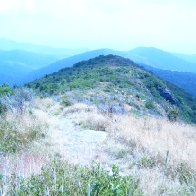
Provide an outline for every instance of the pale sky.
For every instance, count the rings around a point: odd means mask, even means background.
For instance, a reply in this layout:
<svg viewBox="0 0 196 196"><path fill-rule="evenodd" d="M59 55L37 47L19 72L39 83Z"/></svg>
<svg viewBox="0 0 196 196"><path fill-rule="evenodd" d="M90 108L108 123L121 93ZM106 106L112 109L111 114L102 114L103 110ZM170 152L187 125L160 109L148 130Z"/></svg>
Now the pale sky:
<svg viewBox="0 0 196 196"><path fill-rule="evenodd" d="M104 48L109 48L121 50L128 50L140 46L151 46L170 51L188 53L196 53L196 0L0 0L0 38L13 39L11 40L68 48L87 48L91 49Z"/></svg>

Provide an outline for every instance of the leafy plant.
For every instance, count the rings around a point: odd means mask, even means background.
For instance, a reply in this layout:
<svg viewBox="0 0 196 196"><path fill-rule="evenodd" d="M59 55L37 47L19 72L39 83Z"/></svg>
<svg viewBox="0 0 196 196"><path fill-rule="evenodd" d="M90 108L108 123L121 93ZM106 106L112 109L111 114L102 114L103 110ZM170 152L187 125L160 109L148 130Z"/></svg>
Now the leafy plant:
<svg viewBox="0 0 196 196"><path fill-rule="evenodd" d="M148 109L154 109L155 107L154 103L152 101L148 101L145 103L145 107Z"/></svg>
<svg viewBox="0 0 196 196"><path fill-rule="evenodd" d="M13 95L13 89L8 86L10 85L5 84L3 85L1 85L0 88L0 97L3 97L7 95Z"/></svg>
<svg viewBox="0 0 196 196"><path fill-rule="evenodd" d="M59 160L55 160L50 164L43 169L41 175L33 176L27 179L14 178L14 182L15 186L6 186L10 188L7 192L7 195L56 195L89 195L96 196L109 195L113 196L130 195L130 196L143 195L142 191L139 187L139 180L135 179L131 176L120 176L118 167L114 165L112 168L111 174L103 169L98 165L94 165L90 168L84 167L74 166ZM2 186L1 182L4 179L0 180L0 185Z"/></svg>
<svg viewBox="0 0 196 196"><path fill-rule="evenodd" d="M175 109L171 109L170 111L169 109L168 115L168 119L171 121L176 121L178 116L179 116L179 112Z"/></svg>
<svg viewBox="0 0 196 196"><path fill-rule="evenodd" d="M68 98L67 96L63 96L61 100L61 104L63 107L67 107L72 105L72 103Z"/></svg>
<svg viewBox="0 0 196 196"><path fill-rule="evenodd" d="M4 84L5 85L0 86L0 114L4 114L7 110L6 106L3 102L5 96L12 95L13 95L13 91L14 93L13 89L11 89L8 85Z"/></svg>

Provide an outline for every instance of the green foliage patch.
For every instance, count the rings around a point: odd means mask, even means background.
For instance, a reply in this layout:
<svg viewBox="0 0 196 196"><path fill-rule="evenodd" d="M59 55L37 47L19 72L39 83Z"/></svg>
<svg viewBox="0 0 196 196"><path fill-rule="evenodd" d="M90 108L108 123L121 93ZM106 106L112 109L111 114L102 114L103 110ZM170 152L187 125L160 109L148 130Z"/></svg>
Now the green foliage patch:
<svg viewBox="0 0 196 196"><path fill-rule="evenodd" d="M142 191L139 187L139 180L134 178L131 176L121 176L119 173L118 167L114 166L113 165L111 173L104 170L99 166L95 165L90 168L85 167L73 166L58 160L53 162L49 165L45 167L40 175L30 177L29 179L19 179L15 178L12 182L16 185L14 186L10 186L8 191L9 195L60 195L82 195L101 196L105 195L110 196L114 196L131 195L129 196L143 195ZM3 181L3 177L0 181L0 185Z"/></svg>
<svg viewBox="0 0 196 196"><path fill-rule="evenodd" d="M8 95L13 95L14 92L12 88L8 87L10 86L6 84L2 85L0 87L0 97L2 97Z"/></svg>

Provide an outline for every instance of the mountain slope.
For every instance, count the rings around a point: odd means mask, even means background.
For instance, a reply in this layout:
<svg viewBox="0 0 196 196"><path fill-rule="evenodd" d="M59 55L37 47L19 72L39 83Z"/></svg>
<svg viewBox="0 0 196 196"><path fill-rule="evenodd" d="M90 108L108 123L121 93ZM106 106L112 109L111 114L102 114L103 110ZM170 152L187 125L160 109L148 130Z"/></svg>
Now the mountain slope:
<svg viewBox="0 0 196 196"><path fill-rule="evenodd" d="M196 64L186 61L168 52L163 51L159 49L151 47L138 47L140 48L136 48L128 52L124 53L124 55L122 56L129 58L138 63L142 63L153 66L153 67L165 70L177 71L184 72L192 72L196 73Z"/></svg>
<svg viewBox="0 0 196 196"><path fill-rule="evenodd" d="M106 56L100 56L89 60L74 64L73 68L67 68L63 69L58 72L48 75L41 79L28 84L27 86L34 89L38 92L44 95L54 95L69 94L71 101L78 100L96 104L97 103L104 110L110 110L114 113L126 113L128 107L133 112L145 114L174 115L179 112L180 118L192 122L196 122L196 105L194 101L190 96L180 89L161 80L151 73L147 71L128 59L112 55L108 55Z"/></svg>
<svg viewBox="0 0 196 196"><path fill-rule="evenodd" d="M181 72L165 70L158 69L148 65L142 64L141 64L144 68L154 73L154 74L162 79L167 81L173 84L174 84L182 89L183 89L188 93L193 96L196 97L196 73L185 72Z"/></svg>
<svg viewBox="0 0 196 196"><path fill-rule="evenodd" d="M25 65L25 64L17 62L0 62L0 84L4 84L4 83L8 84L12 86L16 84L20 83L21 78L25 76L24 75L28 74L32 69Z"/></svg>
<svg viewBox="0 0 196 196"><path fill-rule="evenodd" d="M170 53L154 48L140 47L142 48L137 48L131 51L125 52L112 50L108 49L104 49L96 50L77 55L67 58L51 64L37 71L35 71L28 75L24 80L26 83L42 77L47 74L55 72L66 67L71 67L75 63L95 57L99 55L106 55L108 54L119 55L130 59L137 63L145 65L144 67L152 71L156 75L178 86L183 89L187 92L194 96L195 96L195 73L188 73L188 71L192 71L196 68L196 64L191 64L181 59ZM178 72L172 71L171 72L168 70L178 70ZM148 66L145 64L148 63Z"/></svg>

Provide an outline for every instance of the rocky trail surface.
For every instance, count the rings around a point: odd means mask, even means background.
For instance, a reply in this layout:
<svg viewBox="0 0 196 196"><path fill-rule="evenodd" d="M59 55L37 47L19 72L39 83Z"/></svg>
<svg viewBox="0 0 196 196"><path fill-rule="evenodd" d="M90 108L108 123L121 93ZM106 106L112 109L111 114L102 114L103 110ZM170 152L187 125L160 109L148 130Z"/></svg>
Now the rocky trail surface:
<svg viewBox="0 0 196 196"><path fill-rule="evenodd" d="M53 144L54 150L54 151L67 160L73 163L84 165L90 163L98 158L101 152L101 148L103 143L106 139L107 135L107 133L102 131L98 131L87 129L82 129L74 124L71 119L70 119L63 117L53 117L53 121L52 119L53 124L50 129L50 138L52 139L51 143Z"/></svg>

